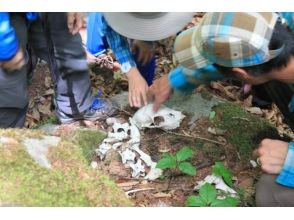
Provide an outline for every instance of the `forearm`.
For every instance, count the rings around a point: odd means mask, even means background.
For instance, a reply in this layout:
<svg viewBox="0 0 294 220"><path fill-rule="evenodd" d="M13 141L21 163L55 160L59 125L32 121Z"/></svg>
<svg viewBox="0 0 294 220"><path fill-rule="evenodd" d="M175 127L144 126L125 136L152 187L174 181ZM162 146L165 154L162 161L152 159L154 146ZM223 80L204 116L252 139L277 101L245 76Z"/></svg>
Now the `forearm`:
<svg viewBox="0 0 294 220"><path fill-rule="evenodd" d="M19 46L19 45L15 32L13 28L10 24L9 15L9 13L5 12L1 12L0 15L0 61L5 61L9 60L14 57L18 50Z"/></svg>
<svg viewBox="0 0 294 220"><path fill-rule="evenodd" d="M290 142L289 145L288 151L285 162L281 171L276 180L276 182L282 185L290 187L294 187L294 142Z"/></svg>
<svg viewBox="0 0 294 220"><path fill-rule="evenodd" d="M169 76L169 80L170 84L173 89L185 94L186 94L193 91L196 87L202 84L207 84L215 80L219 80L224 78L224 76L218 72L214 66L210 65L202 69L192 70L180 66L170 72Z"/></svg>

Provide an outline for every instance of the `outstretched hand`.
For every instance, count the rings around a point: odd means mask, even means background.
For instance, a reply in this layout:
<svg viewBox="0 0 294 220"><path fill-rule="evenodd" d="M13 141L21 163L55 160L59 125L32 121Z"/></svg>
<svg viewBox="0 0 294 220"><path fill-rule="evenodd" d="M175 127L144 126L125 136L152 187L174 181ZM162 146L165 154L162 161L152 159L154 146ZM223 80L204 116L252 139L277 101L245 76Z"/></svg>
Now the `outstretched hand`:
<svg viewBox="0 0 294 220"><path fill-rule="evenodd" d="M129 103L131 107L140 107L143 105L147 105L147 93L148 87L147 83L143 77L141 75L137 68L131 68L131 70L126 74L128 78L129 88Z"/></svg>
<svg viewBox="0 0 294 220"><path fill-rule="evenodd" d="M169 98L173 91L169 83L168 76L169 75L165 75L160 78L154 81L154 83L150 86L147 94L148 100L149 101L153 102L153 111L156 112L157 112L161 105L162 104Z"/></svg>

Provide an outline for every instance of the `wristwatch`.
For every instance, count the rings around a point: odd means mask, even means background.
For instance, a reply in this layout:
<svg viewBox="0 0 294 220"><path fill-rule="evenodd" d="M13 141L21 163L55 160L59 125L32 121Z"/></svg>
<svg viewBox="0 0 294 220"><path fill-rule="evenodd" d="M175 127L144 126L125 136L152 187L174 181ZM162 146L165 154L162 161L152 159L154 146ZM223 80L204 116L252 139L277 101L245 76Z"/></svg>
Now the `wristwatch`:
<svg viewBox="0 0 294 220"><path fill-rule="evenodd" d="M135 62L131 62L127 61L129 62L124 62L121 66L121 71L124 73L128 73L129 72L131 68L136 67L136 63Z"/></svg>

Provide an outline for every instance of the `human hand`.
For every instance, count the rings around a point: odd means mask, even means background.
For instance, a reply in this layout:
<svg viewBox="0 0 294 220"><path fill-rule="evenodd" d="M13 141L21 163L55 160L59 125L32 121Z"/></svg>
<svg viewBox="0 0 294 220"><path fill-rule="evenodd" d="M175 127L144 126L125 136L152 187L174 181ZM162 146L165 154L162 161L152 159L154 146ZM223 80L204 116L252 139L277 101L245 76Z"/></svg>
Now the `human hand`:
<svg viewBox="0 0 294 220"><path fill-rule="evenodd" d="M147 94L148 98L149 101L153 101L153 111L156 112L157 112L160 107L160 105L166 101L169 98L173 91L169 83L168 75L165 75L160 78L154 81L154 83L150 86Z"/></svg>
<svg viewBox="0 0 294 220"><path fill-rule="evenodd" d="M146 43L148 42L138 40L134 40L132 46L132 51L135 55L135 53L139 53L138 56L138 61L143 65L145 65L150 62L153 57L155 53L155 49L154 48L153 43Z"/></svg>
<svg viewBox="0 0 294 220"><path fill-rule="evenodd" d="M263 139L260 144L258 150L257 148L257 153L259 156L259 161L261 165L261 169L265 172L271 174L279 174L282 168L286 158L288 150L288 143L283 141L270 139Z"/></svg>
<svg viewBox="0 0 294 220"><path fill-rule="evenodd" d="M2 68L8 71L13 71L21 69L25 64L25 59L24 54L21 48L19 48L19 49L13 58L7 61L2 61L1 68Z"/></svg>
<svg viewBox="0 0 294 220"><path fill-rule="evenodd" d="M72 35L73 35L79 32L79 31L83 26L84 13L78 12L68 12L67 15L67 23L69 31Z"/></svg>
<svg viewBox="0 0 294 220"><path fill-rule="evenodd" d="M141 107L142 105L142 100L144 105L147 105L147 94L148 86L146 81L145 80L141 75L137 68L131 68L131 70L126 74L128 78L129 88L129 102L131 107Z"/></svg>

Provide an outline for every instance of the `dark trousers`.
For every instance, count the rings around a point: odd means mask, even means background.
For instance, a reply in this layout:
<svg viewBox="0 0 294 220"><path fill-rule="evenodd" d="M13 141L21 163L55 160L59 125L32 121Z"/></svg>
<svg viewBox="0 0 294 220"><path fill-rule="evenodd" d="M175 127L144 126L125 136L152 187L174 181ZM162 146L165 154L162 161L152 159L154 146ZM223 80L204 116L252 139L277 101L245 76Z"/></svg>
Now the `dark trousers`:
<svg viewBox="0 0 294 220"><path fill-rule="evenodd" d="M54 83L55 95L55 102L57 110L69 115L80 115L91 106L93 99L91 95L91 86L88 69L86 61L86 56L82 44L81 38L79 34L73 35L68 32L66 13L48 13L44 14L45 19L32 22L28 22L25 18L22 13L11 13L10 16L11 23L15 30L19 41L24 50L28 43L33 49L37 56L47 61L49 65L52 78ZM21 127L24 125L28 102L27 89L27 69L24 67L20 70L8 73L1 69L0 70L0 127L4 128L13 127Z"/></svg>
<svg viewBox="0 0 294 220"><path fill-rule="evenodd" d="M268 174L263 174L260 179L256 187L256 205L262 207L294 207L294 189L292 188L286 187L276 183L275 180L277 176Z"/></svg>

